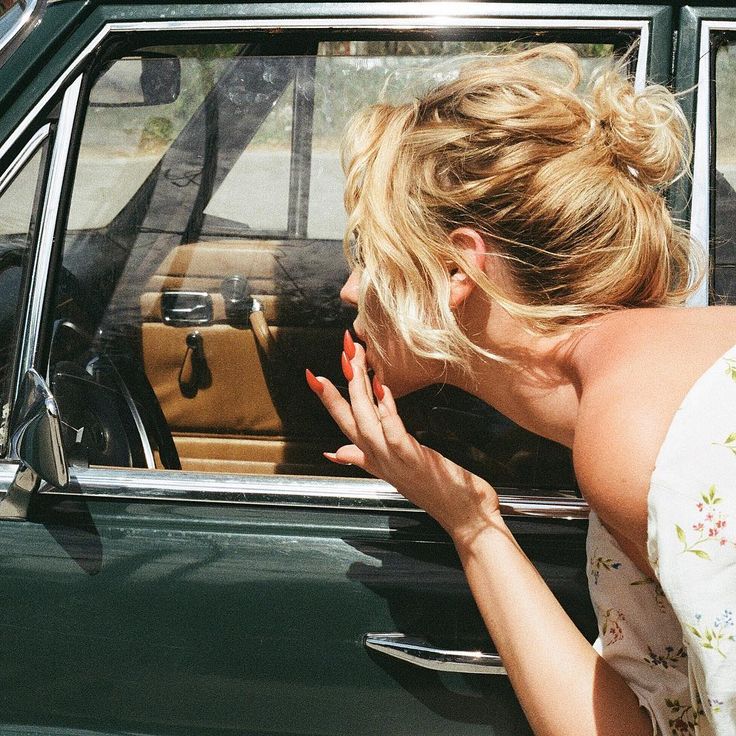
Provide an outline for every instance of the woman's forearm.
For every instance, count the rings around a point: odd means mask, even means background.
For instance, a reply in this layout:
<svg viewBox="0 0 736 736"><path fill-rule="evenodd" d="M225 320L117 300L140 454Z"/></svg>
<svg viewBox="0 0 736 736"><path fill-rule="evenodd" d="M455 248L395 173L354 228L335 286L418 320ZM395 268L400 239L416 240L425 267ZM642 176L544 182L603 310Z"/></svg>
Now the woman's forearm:
<svg viewBox="0 0 736 736"><path fill-rule="evenodd" d="M519 700L536 736L651 736L652 728L650 719L623 678L601 658L576 627L517 543L499 515L471 538L454 539L475 599Z"/></svg>

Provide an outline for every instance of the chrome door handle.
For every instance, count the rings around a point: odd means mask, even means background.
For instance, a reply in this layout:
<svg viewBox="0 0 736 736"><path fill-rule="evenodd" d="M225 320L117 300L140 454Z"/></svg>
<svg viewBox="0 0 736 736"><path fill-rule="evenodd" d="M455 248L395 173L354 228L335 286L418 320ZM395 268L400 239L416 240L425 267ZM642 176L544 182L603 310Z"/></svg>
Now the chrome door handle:
<svg viewBox="0 0 736 736"><path fill-rule="evenodd" d="M440 671L494 675L506 675L506 671L498 654L478 651L448 650L431 647L425 641L399 633L369 633L364 636L364 645L368 648L424 668Z"/></svg>
<svg viewBox="0 0 736 736"><path fill-rule="evenodd" d="M161 310L163 321L166 325L177 326L208 325L213 319L213 309L212 298L208 292L190 291L180 291L170 290L161 292Z"/></svg>

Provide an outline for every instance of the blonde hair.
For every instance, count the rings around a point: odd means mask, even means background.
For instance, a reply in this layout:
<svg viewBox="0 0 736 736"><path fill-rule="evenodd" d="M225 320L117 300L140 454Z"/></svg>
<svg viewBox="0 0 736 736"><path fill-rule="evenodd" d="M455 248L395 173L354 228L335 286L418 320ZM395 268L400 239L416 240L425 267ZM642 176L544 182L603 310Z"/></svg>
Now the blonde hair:
<svg viewBox="0 0 736 736"><path fill-rule="evenodd" d="M689 238L668 213L662 190L686 171L691 151L688 125L672 93L656 84L637 92L618 63L596 75L584 95L576 92L581 76L581 61L572 49L557 44L467 64L457 78L404 105L377 104L361 111L352 120L343 142L343 167L346 174L345 204L349 219L344 245L351 266L362 268L359 306L364 313L367 335L379 351L387 321L415 355L461 365L470 351L484 353L459 329L449 304L448 264L461 264L482 290L538 333L550 333L617 308L681 304L693 287L695 268ZM503 257L513 280L513 293L504 290L466 260L448 235L461 226L480 232L494 257ZM559 82L560 64L566 78Z"/></svg>

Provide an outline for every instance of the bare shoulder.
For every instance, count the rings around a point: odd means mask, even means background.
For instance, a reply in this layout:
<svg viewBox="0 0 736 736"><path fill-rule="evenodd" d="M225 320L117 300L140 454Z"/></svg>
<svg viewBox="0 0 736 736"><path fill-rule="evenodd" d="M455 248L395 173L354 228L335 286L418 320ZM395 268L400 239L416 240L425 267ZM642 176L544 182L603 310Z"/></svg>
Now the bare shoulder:
<svg viewBox="0 0 736 736"><path fill-rule="evenodd" d="M580 340L574 358L580 380L580 399L573 449L575 468L581 489L591 505L612 530L640 545L646 540L647 493L656 458L674 414L692 385L718 358L736 343L736 307L710 307L706 308L661 308L629 310L611 315L593 324Z"/></svg>

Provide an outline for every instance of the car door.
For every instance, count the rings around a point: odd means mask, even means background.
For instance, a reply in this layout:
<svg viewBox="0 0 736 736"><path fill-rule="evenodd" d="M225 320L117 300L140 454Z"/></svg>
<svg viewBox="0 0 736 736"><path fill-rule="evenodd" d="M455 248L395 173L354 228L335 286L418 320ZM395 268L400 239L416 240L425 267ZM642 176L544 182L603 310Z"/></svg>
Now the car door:
<svg viewBox="0 0 736 736"><path fill-rule="evenodd" d="M19 215L0 230L3 248L19 251L7 276L17 296L3 312L9 346L6 364L5 461L0 466L2 488L10 489L17 467L18 394L22 377L32 368L44 377L60 406L63 441L71 479L65 488L43 485L32 497L24 520L0 520L2 733L188 734L522 734L530 732L470 594L451 542L438 525L382 482L321 459L341 438L302 383L305 366L338 379L341 335L354 316L338 301L344 266L338 152L341 129L353 111L385 95L399 99L453 74L462 63L528 43L574 42L590 69L637 41L636 75L665 79L671 55L671 22L668 8L458 4L439 15L428 5L277 4L258 6L113 4L89 3L70 24L62 3L49 8L42 24L46 40L59 34L38 78L46 81L1 145L0 211ZM528 434L473 398L438 386L406 399L402 411L413 433L497 484L510 528L559 599L591 641L597 633L585 585L585 504L578 495L567 450Z"/></svg>

